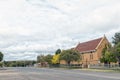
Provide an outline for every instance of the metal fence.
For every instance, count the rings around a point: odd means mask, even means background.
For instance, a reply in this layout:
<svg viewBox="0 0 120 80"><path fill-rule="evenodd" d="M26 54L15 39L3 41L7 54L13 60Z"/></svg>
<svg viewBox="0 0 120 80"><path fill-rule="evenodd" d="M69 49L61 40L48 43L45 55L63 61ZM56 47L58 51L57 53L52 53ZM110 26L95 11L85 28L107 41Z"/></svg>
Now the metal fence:
<svg viewBox="0 0 120 80"><path fill-rule="evenodd" d="M97 64L95 65L89 65L88 68L101 69L120 69L120 66L117 64Z"/></svg>

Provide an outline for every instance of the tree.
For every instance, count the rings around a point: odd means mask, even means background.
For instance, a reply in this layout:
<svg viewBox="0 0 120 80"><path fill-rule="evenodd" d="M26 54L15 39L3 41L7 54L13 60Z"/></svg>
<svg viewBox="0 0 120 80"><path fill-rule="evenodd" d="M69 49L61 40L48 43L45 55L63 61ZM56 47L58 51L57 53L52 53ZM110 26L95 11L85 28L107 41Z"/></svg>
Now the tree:
<svg viewBox="0 0 120 80"><path fill-rule="evenodd" d="M102 63L106 64L110 64L112 62L117 62L115 55L112 51L112 47L110 46L105 46L105 47L102 52L102 56L100 60Z"/></svg>
<svg viewBox="0 0 120 80"><path fill-rule="evenodd" d="M4 60L3 59L3 54L4 53L0 52L0 61Z"/></svg>
<svg viewBox="0 0 120 80"><path fill-rule="evenodd" d="M114 52L113 53L115 54L118 61L120 67L120 32L116 32L118 33L115 33L114 37L112 37L113 39L113 41L112 41L114 45Z"/></svg>
<svg viewBox="0 0 120 80"><path fill-rule="evenodd" d="M39 63L44 62L45 62L45 56L44 55L40 55L38 56L37 57L37 62L41 62Z"/></svg>
<svg viewBox="0 0 120 80"><path fill-rule="evenodd" d="M51 64L53 62L51 61L53 56L49 54L45 56L46 55L43 55L37 56L37 62L43 63L46 62L49 64Z"/></svg>
<svg viewBox="0 0 120 80"><path fill-rule="evenodd" d="M79 61L81 59L80 54L79 52L71 49L67 50L63 50L60 55L60 60L65 60L69 66L71 63L71 61Z"/></svg>
<svg viewBox="0 0 120 80"><path fill-rule="evenodd" d="M53 56L49 54L44 57L44 61L48 62L48 64L52 64L52 58Z"/></svg>
<svg viewBox="0 0 120 80"><path fill-rule="evenodd" d="M118 33L115 33L114 37L112 37L113 41L112 40L113 44L116 44L114 45L118 44L120 41L120 32L116 32Z"/></svg>
<svg viewBox="0 0 120 80"><path fill-rule="evenodd" d="M57 49L59 50L56 50L55 54L60 54L61 53L61 49Z"/></svg>
<svg viewBox="0 0 120 80"><path fill-rule="evenodd" d="M52 59L52 63L55 64L59 64L60 63L59 58L60 60L60 54L55 54Z"/></svg>
<svg viewBox="0 0 120 80"><path fill-rule="evenodd" d="M118 61L120 67L120 42L114 46L114 52Z"/></svg>
<svg viewBox="0 0 120 80"><path fill-rule="evenodd" d="M108 51L107 50L104 54L104 56L102 56L101 61L102 62L105 64L110 64L112 62L116 62L117 61L115 55Z"/></svg>
<svg viewBox="0 0 120 80"><path fill-rule="evenodd" d="M61 49L57 49L54 56L53 55L52 62L54 64L59 64L60 62L60 57Z"/></svg>

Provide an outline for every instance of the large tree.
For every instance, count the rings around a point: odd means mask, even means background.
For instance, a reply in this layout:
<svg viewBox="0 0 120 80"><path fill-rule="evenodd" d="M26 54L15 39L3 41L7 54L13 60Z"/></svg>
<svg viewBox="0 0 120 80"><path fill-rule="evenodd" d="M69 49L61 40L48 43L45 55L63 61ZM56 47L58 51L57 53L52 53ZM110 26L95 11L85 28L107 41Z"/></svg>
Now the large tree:
<svg viewBox="0 0 120 80"><path fill-rule="evenodd" d="M55 54L52 59L52 63L55 64L59 64L60 62L60 57L61 49L57 49L55 52Z"/></svg>
<svg viewBox="0 0 120 80"><path fill-rule="evenodd" d="M100 60L102 63L106 64L110 64L112 62L117 62L117 60L115 54L113 52L113 48L110 46L105 46L105 47L102 52L102 56Z"/></svg>
<svg viewBox="0 0 120 80"><path fill-rule="evenodd" d="M52 59L52 63L55 64L59 64L60 62L60 54L55 54Z"/></svg>
<svg viewBox="0 0 120 80"><path fill-rule="evenodd" d="M3 54L4 53L0 52L0 61L4 60L3 59Z"/></svg>
<svg viewBox="0 0 120 80"><path fill-rule="evenodd" d="M114 46L114 54L115 54L118 61L120 67L120 42Z"/></svg>
<svg viewBox="0 0 120 80"><path fill-rule="evenodd" d="M48 61L48 64L52 64L52 59L53 55L49 54L45 56L44 59L47 63Z"/></svg>
<svg viewBox="0 0 120 80"><path fill-rule="evenodd" d="M50 54L46 55L41 55L37 56L37 62L44 63L44 62L48 62L48 64L51 64L53 62L51 61L53 56Z"/></svg>
<svg viewBox="0 0 120 80"><path fill-rule="evenodd" d="M114 49L113 53L115 54L118 61L120 67L120 32L118 32L116 33L115 34L113 38L112 36L113 40L114 41L112 41L114 45Z"/></svg>
<svg viewBox="0 0 120 80"><path fill-rule="evenodd" d="M65 60L66 61L68 65L70 65L72 61L78 61L82 58L81 57L79 52L75 50L70 49L68 50L63 50L60 55L60 60Z"/></svg>
<svg viewBox="0 0 120 80"><path fill-rule="evenodd" d="M120 32L116 32L118 33L115 33L114 37L112 37L113 41L112 41L114 45L118 44L120 41Z"/></svg>

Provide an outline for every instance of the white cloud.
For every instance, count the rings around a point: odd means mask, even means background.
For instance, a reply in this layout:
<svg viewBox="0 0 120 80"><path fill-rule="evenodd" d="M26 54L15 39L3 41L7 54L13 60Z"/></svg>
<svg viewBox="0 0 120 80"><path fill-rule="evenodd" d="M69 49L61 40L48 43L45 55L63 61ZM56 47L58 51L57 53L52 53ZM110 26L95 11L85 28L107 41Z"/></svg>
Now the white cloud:
<svg viewBox="0 0 120 80"><path fill-rule="evenodd" d="M5 60L9 60L30 59L35 59L37 55L42 54L47 54L49 53L54 54L54 51L59 48L63 49L67 49L75 46L77 43L96 38L103 36L105 33L108 38L111 42L111 37L113 36L115 32L119 32L120 30L120 1L118 0L103 0L105 1L97 0L91 0L93 1L85 0L0 0L0 23L1 21L0 28L0 49L5 55Z"/></svg>

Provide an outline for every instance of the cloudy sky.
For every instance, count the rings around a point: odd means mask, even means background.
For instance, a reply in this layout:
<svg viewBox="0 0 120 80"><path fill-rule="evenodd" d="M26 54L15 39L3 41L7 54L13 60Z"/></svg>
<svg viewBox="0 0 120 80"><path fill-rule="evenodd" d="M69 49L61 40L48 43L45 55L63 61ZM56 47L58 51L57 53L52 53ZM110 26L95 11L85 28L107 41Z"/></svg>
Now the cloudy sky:
<svg viewBox="0 0 120 80"><path fill-rule="evenodd" d="M55 50L59 48L62 49L67 49L76 46L79 42L83 42L89 40L101 37L105 34L111 43L112 39L110 38L113 36L115 32L119 32L120 30L120 0L68 0L0 0L0 49L4 54L4 60L35 60L37 55L44 54L54 54Z"/></svg>

